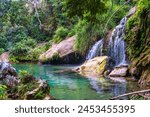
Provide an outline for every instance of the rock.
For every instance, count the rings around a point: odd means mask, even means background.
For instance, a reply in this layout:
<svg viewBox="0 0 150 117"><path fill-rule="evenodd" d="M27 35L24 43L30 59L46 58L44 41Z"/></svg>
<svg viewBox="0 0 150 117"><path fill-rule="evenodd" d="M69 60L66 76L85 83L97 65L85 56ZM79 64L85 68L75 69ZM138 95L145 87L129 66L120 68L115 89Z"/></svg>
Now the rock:
<svg viewBox="0 0 150 117"><path fill-rule="evenodd" d="M129 71L131 75L132 76L134 76L137 80L140 75L140 73L139 69L136 68L138 67L131 67Z"/></svg>
<svg viewBox="0 0 150 117"><path fill-rule="evenodd" d="M0 55L0 62L9 62L9 52L4 52L4 53Z"/></svg>
<svg viewBox="0 0 150 117"><path fill-rule="evenodd" d="M35 99L38 98L36 99L43 98L46 100L47 99L48 100L49 99L50 101L51 98L49 94L50 90L50 89L47 82L40 79L38 80L38 84L37 88L29 92L29 90L26 94L26 98L24 98L28 100L31 99ZM34 97L40 92L43 94L39 94L42 96L38 97Z"/></svg>
<svg viewBox="0 0 150 117"><path fill-rule="evenodd" d="M64 40L58 44L53 44L51 48L41 55L40 54L39 61L39 62L44 63L51 63L53 64L64 63L62 64L67 63L75 63L80 60L80 58L75 51L74 46L75 40L75 36L72 37Z"/></svg>
<svg viewBox="0 0 150 117"><path fill-rule="evenodd" d="M77 70L76 71L83 75L90 77L90 76L93 77L98 77L100 75L104 75L102 74L106 71L105 70L109 68L109 64L110 60L109 57L105 56L100 56L102 57L96 57L87 61L79 67L75 69Z"/></svg>
<svg viewBox="0 0 150 117"><path fill-rule="evenodd" d="M116 82L125 83L127 83L127 80L123 77L109 77L110 79Z"/></svg>
<svg viewBox="0 0 150 117"><path fill-rule="evenodd" d="M18 85L19 79L18 81L17 74L15 68L12 67L11 64L10 64L6 62L0 62L0 80L3 80L6 84L8 86L12 87L16 85L17 83Z"/></svg>
<svg viewBox="0 0 150 117"><path fill-rule="evenodd" d="M0 84L6 85L8 87L7 92L7 97L10 99L28 99L26 100L33 99L46 99L44 100L54 99L54 98L50 96L50 88L47 82L43 80L36 78L30 74L24 71L20 77L18 77L16 72L15 68L12 67L11 64L10 64L6 62L0 62Z"/></svg>
<svg viewBox="0 0 150 117"><path fill-rule="evenodd" d="M124 66L120 66L122 67L118 67L114 68L114 71L113 69L109 75L111 77L126 77L128 72L128 67Z"/></svg>
<svg viewBox="0 0 150 117"><path fill-rule="evenodd" d="M132 16L136 11L137 9L136 5L135 7L131 8L127 16L128 17Z"/></svg>

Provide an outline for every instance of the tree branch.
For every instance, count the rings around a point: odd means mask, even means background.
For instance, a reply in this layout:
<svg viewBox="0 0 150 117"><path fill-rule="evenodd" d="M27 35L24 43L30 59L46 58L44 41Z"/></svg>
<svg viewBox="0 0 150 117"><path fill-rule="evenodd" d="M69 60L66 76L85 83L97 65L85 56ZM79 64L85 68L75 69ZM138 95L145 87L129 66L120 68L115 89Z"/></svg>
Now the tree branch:
<svg viewBox="0 0 150 117"><path fill-rule="evenodd" d="M146 90L144 90L132 92L124 94L111 98L111 100L113 100L118 99L118 98L127 96L135 94L148 93L149 92L150 94L150 89Z"/></svg>

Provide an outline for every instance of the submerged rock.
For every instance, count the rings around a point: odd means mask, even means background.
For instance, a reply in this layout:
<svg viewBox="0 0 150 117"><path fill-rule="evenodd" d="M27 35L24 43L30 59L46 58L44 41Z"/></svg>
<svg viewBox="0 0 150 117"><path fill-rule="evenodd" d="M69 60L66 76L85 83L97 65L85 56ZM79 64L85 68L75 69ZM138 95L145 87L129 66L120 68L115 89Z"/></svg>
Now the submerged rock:
<svg viewBox="0 0 150 117"><path fill-rule="evenodd" d="M53 64L64 63L62 64L67 63L65 64L72 63L77 63L80 59L80 58L75 51L74 46L75 40L75 36L72 37L64 40L58 44L53 44L51 48L41 55L40 54L39 61L39 62L44 63L51 63Z"/></svg>
<svg viewBox="0 0 150 117"><path fill-rule="evenodd" d="M83 75L90 77L90 76L94 77L92 76L98 77L96 76L103 75L104 74L105 70L109 69L110 65L109 67L110 63L109 65L110 61L110 58L106 56L102 56L100 57L96 57L87 61L79 67L75 69L77 70L76 71Z"/></svg>
<svg viewBox="0 0 150 117"><path fill-rule="evenodd" d="M126 77L128 73L128 67L126 66L120 66L122 67L118 67L114 68L114 71L113 69L109 75L111 77Z"/></svg>

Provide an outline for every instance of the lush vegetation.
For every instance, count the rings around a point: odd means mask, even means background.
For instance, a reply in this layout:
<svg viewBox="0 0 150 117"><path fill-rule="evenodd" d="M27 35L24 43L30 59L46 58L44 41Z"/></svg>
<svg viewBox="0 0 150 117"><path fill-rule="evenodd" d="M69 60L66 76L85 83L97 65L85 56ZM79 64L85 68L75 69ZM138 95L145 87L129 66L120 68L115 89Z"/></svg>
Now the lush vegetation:
<svg viewBox="0 0 150 117"><path fill-rule="evenodd" d="M67 51L61 54L65 56L64 58L66 62L71 58L71 61L75 61L72 59L74 58L78 61L85 57L87 53L93 44L99 39L104 38L104 46L108 43L107 36L108 38L108 33L112 31L114 27L118 24L121 19L127 15L129 11L133 6L137 6L136 12L133 16L129 17L127 22L126 29L125 41L127 42L126 50L127 56L131 62L128 75L132 76L137 79L140 79L138 83L148 86L150 86L150 30L150 0L1 0L0 3L0 55L5 52L9 52L9 57L10 61L15 63L20 62L35 62L40 61L40 56L45 52L52 46L59 45L57 44L61 42L67 38L71 37L75 37L74 49L75 51L72 55L71 51L69 54L70 58L66 55ZM19 99L27 99L27 92L37 88L38 86L37 82L33 76L25 71L21 71L18 77L21 82L11 90L11 93L17 92ZM58 48L58 51L53 50L49 52L53 53L54 52L53 56L49 58L44 54L44 63L51 63L51 62L59 64L62 58ZM7 99L7 87L0 84L0 99ZM48 93L46 89L45 90L41 90L36 94L34 95L33 99L42 99L47 95L43 95ZM134 96L130 99L138 99L138 96ZM104 47L104 51L108 49L107 47ZM67 46L69 49L72 48Z"/></svg>
<svg viewBox="0 0 150 117"><path fill-rule="evenodd" d="M150 78L149 74L150 70L150 50L150 26L149 28L150 22L150 4L149 0L140 0L137 5L137 9L138 9L135 15L130 18L127 23L126 36L127 46L127 50L130 61L132 61L131 69L134 68L136 68L136 73L134 73L134 76L139 79L140 78L142 79L138 82L142 85L146 85L149 86L150 82Z"/></svg>
<svg viewBox="0 0 150 117"><path fill-rule="evenodd" d="M40 54L45 51L50 47L53 42L58 43L63 40L67 37L72 37L70 36L76 35L76 40L75 47L78 52L84 56L93 43L100 38L106 34L108 30L112 29L128 11L132 6L131 2L130 4L126 5L119 10L116 15L113 16L106 26L106 23L111 16L111 14L115 12L126 0L119 0L113 1L106 0L102 1L98 0L91 0L87 2L86 1L68 0L62 0L64 1L56 0L47 0L47 2L44 0L39 4L36 0L32 0L36 5L35 7L28 1L17 0L19 1L6 1L0 2L0 16L1 14L0 23L0 54L6 51L10 51L11 58L10 56L11 61L15 62L20 61L37 61ZM47 43L42 46L37 46L39 43ZM105 32L104 29L105 25L106 27Z"/></svg>

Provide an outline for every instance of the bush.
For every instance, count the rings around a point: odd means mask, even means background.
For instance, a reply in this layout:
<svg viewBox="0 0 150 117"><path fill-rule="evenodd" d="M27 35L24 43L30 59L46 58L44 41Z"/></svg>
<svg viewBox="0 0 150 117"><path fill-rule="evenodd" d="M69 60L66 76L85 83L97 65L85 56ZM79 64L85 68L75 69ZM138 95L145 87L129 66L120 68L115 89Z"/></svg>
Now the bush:
<svg viewBox="0 0 150 117"><path fill-rule="evenodd" d="M6 94L7 87L4 85L0 85L0 100L8 99L7 98L7 92Z"/></svg>
<svg viewBox="0 0 150 117"><path fill-rule="evenodd" d="M88 50L91 46L93 43L94 42L98 39L96 38L99 38L100 34L99 34L100 32L96 24L92 24L87 22L83 20L80 20L76 26L75 25L76 35L75 48L81 55L85 55L86 54Z"/></svg>
<svg viewBox="0 0 150 117"><path fill-rule="evenodd" d="M17 26L9 28L9 30L7 32L6 36L8 40L14 43L20 42L21 41L27 39L28 35L27 29L25 27L21 26Z"/></svg>
<svg viewBox="0 0 150 117"><path fill-rule="evenodd" d="M125 6L118 11L111 19L108 23L107 26L106 25L106 24L108 20L115 11L119 8L120 8L120 5L114 4L113 7L104 14L99 14L95 17L97 17L97 21L92 23L87 21L83 19L78 21L78 22L74 27L73 31L75 30L76 37L75 48L79 53L85 56L89 49L95 41L96 41L100 38L105 36L107 32L108 31L114 28L127 13L129 11L130 7L129 5ZM106 3L107 7L111 7L111 5L109 1ZM104 29L105 25L106 27L105 31Z"/></svg>
<svg viewBox="0 0 150 117"><path fill-rule="evenodd" d="M58 43L65 39L65 38L67 35L69 31L68 30L68 29L61 26L60 28L59 26L55 32L54 36L53 37L53 42Z"/></svg>
<svg viewBox="0 0 150 117"><path fill-rule="evenodd" d="M40 55L42 52L42 50L38 48L33 48L35 49L31 49L28 53L27 57L29 58L27 59L34 62L35 60L35 62L39 60L38 59Z"/></svg>
<svg viewBox="0 0 150 117"><path fill-rule="evenodd" d="M36 45L36 41L30 38L26 39L28 40L22 40L14 45L11 49L10 52L10 59L14 61L32 61L33 58L36 58L37 61L37 56L39 55L39 50L34 49L36 50L34 54L32 48L34 48ZM38 54L38 55L34 55L37 54Z"/></svg>
<svg viewBox="0 0 150 117"><path fill-rule="evenodd" d="M21 83L22 84L26 84L31 82L29 81L34 81L35 79L31 74L24 70L20 71L19 72L19 76Z"/></svg>
<svg viewBox="0 0 150 117"><path fill-rule="evenodd" d="M2 33L0 33L0 48L6 49L7 47L8 42L4 34Z"/></svg>
<svg viewBox="0 0 150 117"><path fill-rule="evenodd" d="M5 50L2 48L0 48L0 56L3 52L4 53Z"/></svg>

